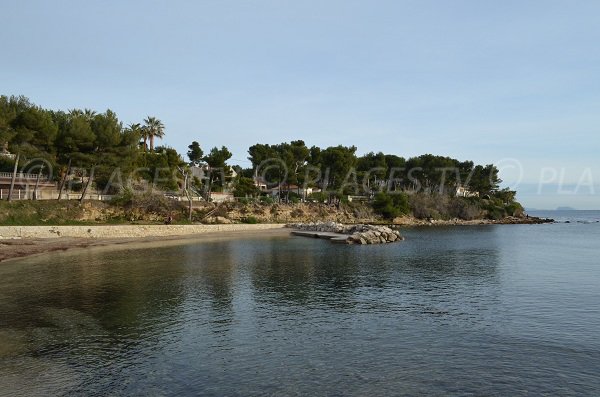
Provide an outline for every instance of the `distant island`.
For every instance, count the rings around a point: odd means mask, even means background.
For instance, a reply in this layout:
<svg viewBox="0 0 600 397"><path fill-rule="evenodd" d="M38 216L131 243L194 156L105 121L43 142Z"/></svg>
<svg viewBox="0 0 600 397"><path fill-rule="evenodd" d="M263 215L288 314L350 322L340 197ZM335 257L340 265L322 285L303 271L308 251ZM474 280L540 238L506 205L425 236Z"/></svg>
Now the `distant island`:
<svg viewBox="0 0 600 397"><path fill-rule="evenodd" d="M556 211L575 211L576 209L572 207L566 206L560 206L556 208Z"/></svg>
<svg viewBox="0 0 600 397"><path fill-rule="evenodd" d="M324 148L306 145L302 140L272 144L258 143L248 148L248 158L253 167L244 168L230 163L232 154L225 145L207 150L200 145L203 136L191 137L187 152L182 155L174 148L154 143L166 136L166 127L157 117L149 116L142 121L124 126L113 111L97 112L89 109L49 110L36 105L23 96L0 96L0 225L149 222L154 223L249 223L321 221L388 223L409 223L413 220L432 222L469 222L475 220L532 222L516 199L516 191L500 188L501 180L494 164L478 165L471 161L430 154L407 158L394 154L373 151L359 156L355 146L332 146Z"/></svg>

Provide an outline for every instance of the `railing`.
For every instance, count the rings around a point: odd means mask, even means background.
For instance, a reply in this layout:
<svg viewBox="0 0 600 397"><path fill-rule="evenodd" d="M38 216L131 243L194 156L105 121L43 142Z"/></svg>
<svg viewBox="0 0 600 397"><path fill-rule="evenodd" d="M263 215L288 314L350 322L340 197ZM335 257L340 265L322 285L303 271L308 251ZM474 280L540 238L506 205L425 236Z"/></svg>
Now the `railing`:
<svg viewBox="0 0 600 397"><path fill-rule="evenodd" d="M14 200L23 200L31 198L27 191L19 189L13 190L11 198ZM0 200L4 200L8 198L9 194L9 190L7 189L0 189Z"/></svg>
<svg viewBox="0 0 600 397"><path fill-rule="evenodd" d="M31 180L37 180L38 176L38 174L21 173L17 173L16 176L16 180L30 179ZM7 178L12 179L13 175L13 173L7 172L0 172L0 178ZM40 176L40 181L46 181L49 179L45 176Z"/></svg>
<svg viewBox="0 0 600 397"><path fill-rule="evenodd" d="M35 195L34 189L14 189L11 198L13 200L30 200L34 199L39 200L54 200L58 199L59 192L55 190L45 190L39 189ZM112 195L108 195L97 192L87 192L84 200L110 201L114 196ZM63 193L61 198L65 200L79 200L82 193L64 192ZM0 189L0 200L7 200L9 193L9 189Z"/></svg>

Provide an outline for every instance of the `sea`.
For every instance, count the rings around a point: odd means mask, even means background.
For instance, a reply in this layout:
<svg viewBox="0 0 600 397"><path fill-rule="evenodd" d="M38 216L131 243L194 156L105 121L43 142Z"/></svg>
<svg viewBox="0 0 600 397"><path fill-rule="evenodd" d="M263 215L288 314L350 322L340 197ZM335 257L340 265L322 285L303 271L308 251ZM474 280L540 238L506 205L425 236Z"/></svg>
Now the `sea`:
<svg viewBox="0 0 600 397"><path fill-rule="evenodd" d="M339 245L323 240L291 236L255 236L210 240L187 240L180 243L95 248L53 253L0 264L0 396L133 396L599 396L600 388L600 211L529 212L557 220L553 224L534 225L431 226L402 228L404 242L374 246Z"/></svg>

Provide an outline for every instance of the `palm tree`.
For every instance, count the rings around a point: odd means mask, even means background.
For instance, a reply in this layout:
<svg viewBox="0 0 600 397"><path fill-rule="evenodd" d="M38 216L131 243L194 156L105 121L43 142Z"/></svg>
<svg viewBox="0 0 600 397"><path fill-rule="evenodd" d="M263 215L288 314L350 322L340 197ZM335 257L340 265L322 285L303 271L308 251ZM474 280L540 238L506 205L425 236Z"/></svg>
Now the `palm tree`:
<svg viewBox="0 0 600 397"><path fill-rule="evenodd" d="M147 142L148 138L147 131L145 127L142 127L140 123L131 123L127 128L128 132L129 132L138 136L138 140L143 138L143 146L145 153L147 150Z"/></svg>
<svg viewBox="0 0 600 397"><path fill-rule="evenodd" d="M88 121L92 121L96 115L97 113L91 109L85 108L82 114L84 118Z"/></svg>
<svg viewBox="0 0 600 397"><path fill-rule="evenodd" d="M69 116L74 117L84 116L83 115L83 111L79 109L69 109L68 112Z"/></svg>
<svg viewBox="0 0 600 397"><path fill-rule="evenodd" d="M96 112L90 109L86 108L84 110L78 109L69 109L68 114L72 117L82 117L88 122L92 120L97 114Z"/></svg>
<svg viewBox="0 0 600 397"><path fill-rule="evenodd" d="M145 126L144 125L145 132L150 142L150 151L154 151L154 139L157 138L162 139L164 136L164 124L158 119L154 117L149 116L144 120Z"/></svg>

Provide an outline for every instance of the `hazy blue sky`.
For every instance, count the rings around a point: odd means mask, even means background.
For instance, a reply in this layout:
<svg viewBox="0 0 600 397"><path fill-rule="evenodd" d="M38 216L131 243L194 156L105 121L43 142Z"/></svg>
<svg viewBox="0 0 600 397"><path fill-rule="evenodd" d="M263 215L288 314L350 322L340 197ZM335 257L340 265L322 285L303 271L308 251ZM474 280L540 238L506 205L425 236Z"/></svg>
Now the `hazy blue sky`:
<svg viewBox="0 0 600 397"><path fill-rule="evenodd" d="M22 1L2 1L0 23L3 40L0 70L2 95L23 94L41 106L58 109L86 107L101 111L111 107L126 124L141 121L147 114L159 117L166 124L166 143L184 153L191 140L198 140L205 149L218 145L228 145L239 165L248 166L246 148L256 142L275 143L302 138L309 145L356 145L361 153L379 150L407 157L428 153L503 165L502 179L511 184L521 179L519 198L529 207L552 208L563 204L581 208L600 208L600 42L600 1L231 1ZM522 179L510 159L522 165Z"/></svg>

